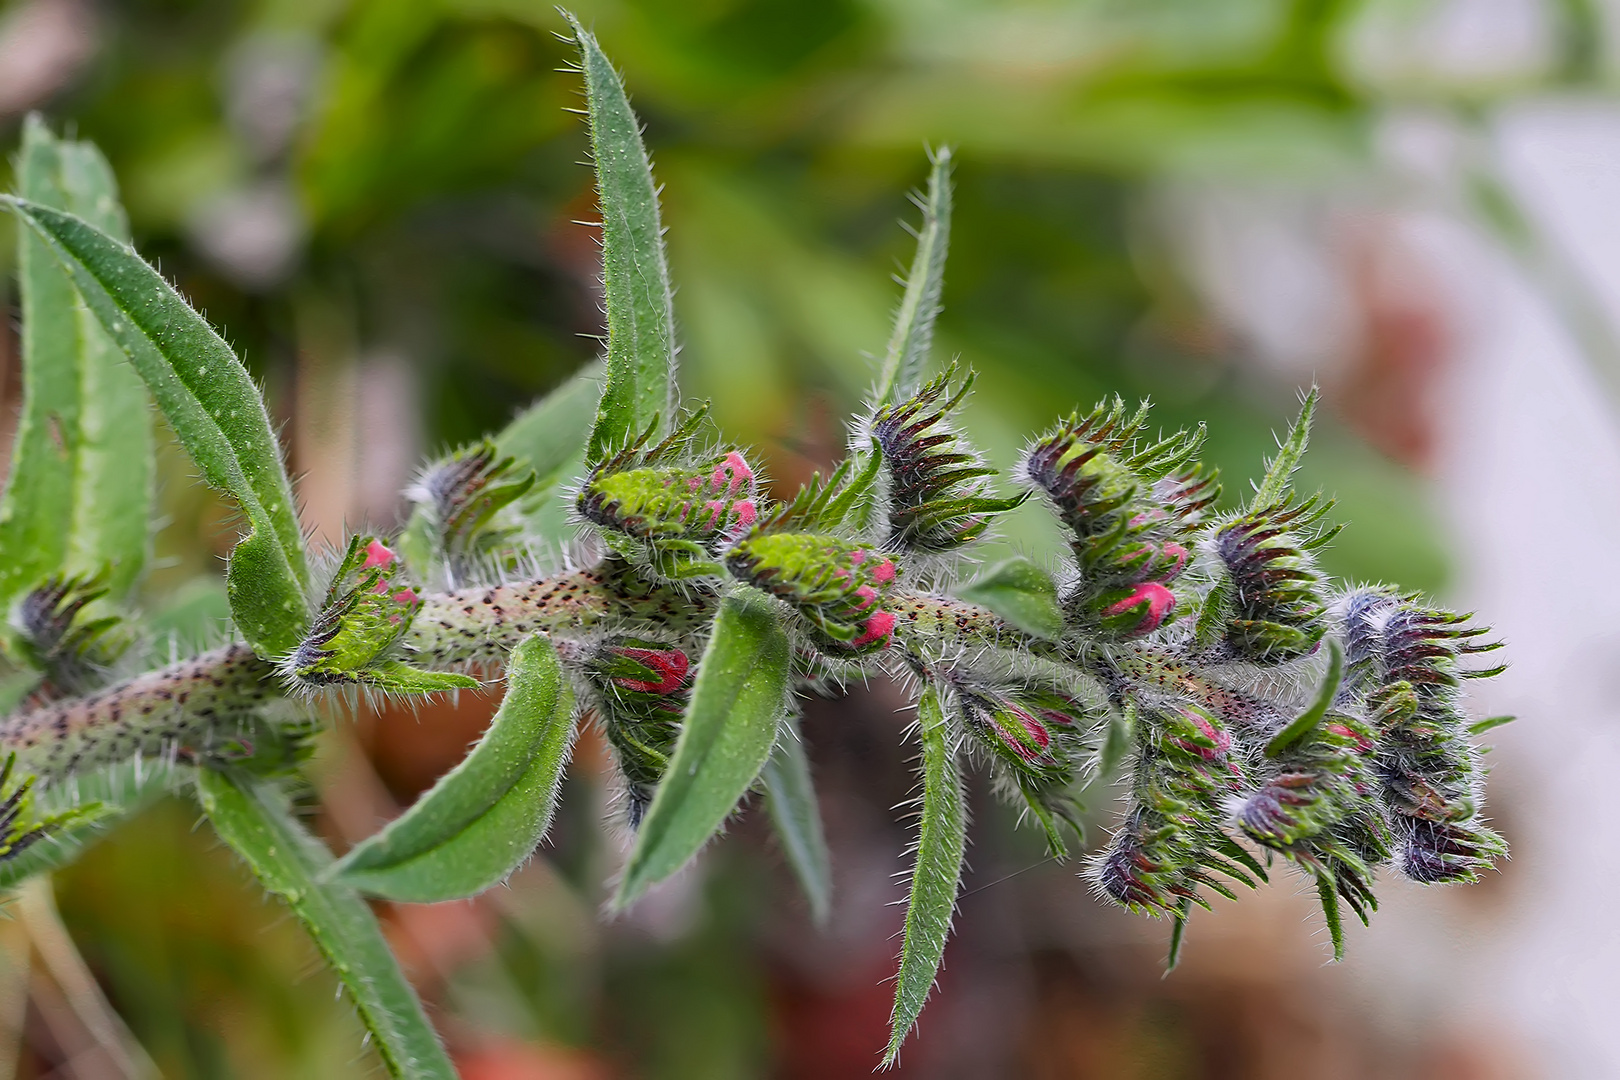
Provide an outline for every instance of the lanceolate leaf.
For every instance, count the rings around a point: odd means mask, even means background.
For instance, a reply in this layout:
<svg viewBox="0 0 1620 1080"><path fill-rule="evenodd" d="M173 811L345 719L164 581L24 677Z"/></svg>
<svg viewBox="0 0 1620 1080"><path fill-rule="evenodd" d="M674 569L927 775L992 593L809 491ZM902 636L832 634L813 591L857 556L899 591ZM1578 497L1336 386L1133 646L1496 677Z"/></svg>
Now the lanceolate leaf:
<svg viewBox="0 0 1620 1080"><path fill-rule="evenodd" d="M434 902L471 896L503 880L529 857L549 825L561 775L571 749L574 727L574 694L549 639L535 634L521 642L511 655L507 670L508 691L492 724L472 752L399 818L352 850L336 865L337 879L375 895L403 901Z"/></svg>
<svg viewBox="0 0 1620 1080"><path fill-rule="evenodd" d="M832 881L830 863L816 792L811 777L808 756L800 736L797 719L791 715L784 719L778 744L762 773L771 817L784 853L803 889L815 924L824 925L830 913Z"/></svg>
<svg viewBox="0 0 1620 1080"><path fill-rule="evenodd" d="M0 507L0 610L51 574L99 575L115 601L123 596L142 569L147 552L152 484L152 435L145 388L92 314L80 305L76 288L43 239L24 229L19 236L24 392L10 480ZM25 122L18 176L23 197L81 216L112 236L128 238L111 170L93 145L57 140L36 115Z"/></svg>
<svg viewBox="0 0 1620 1080"><path fill-rule="evenodd" d="M962 598L986 607L1017 628L1033 635L1055 641L1062 636L1064 625L1057 599L1057 589L1050 576L1036 564L1023 557L1014 557L994 566L959 592Z"/></svg>
<svg viewBox="0 0 1620 1080"><path fill-rule="evenodd" d="M294 819L283 793L272 783L205 769L198 772L197 787L202 807L221 837L243 858L264 887L287 903L351 995L391 1077L413 1080L454 1080L456 1073L425 1016L416 994L402 974L367 903L349 887L320 881L333 865L329 851Z"/></svg>
<svg viewBox="0 0 1620 1080"><path fill-rule="evenodd" d="M1264 749L1265 756L1271 759L1278 756L1309 737L1325 716L1336 696L1342 681L1344 666L1344 650L1336 639L1327 638L1326 643L1329 654L1329 665L1317 695L1310 706L1269 741Z"/></svg>
<svg viewBox="0 0 1620 1080"><path fill-rule="evenodd" d="M951 208L950 174L952 154L948 147L935 152L926 198L922 205L924 216L918 235L918 245L906 283L906 288L878 378L874 404L877 408L904 400L918 391L931 345L934 322L941 309L944 270L948 248Z"/></svg>
<svg viewBox="0 0 1620 1080"><path fill-rule="evenodd" d="M289 484L269 418L253 380L228 346L158 273L128 247L75 216L23 200L5 199L47 243L70 273L83 298L144 379L174 431L208 482L236 497L252 529L232 553L227 580L233 617L249 643L262 655L282 655L295 647L308 620L304 547Z"/></svg>
<svg viewBox="0 0 1620 1080"><path fill-rule="evenodd" d="M951 922L965 854L965 807L957 759L938 694L932 687L926 689L919 704L919 728L922 745L923 797L920 831L907 911L894 1006L891 1017L891 1038L883 1060L885 1067L894 1063L904 1040L920 1014L938 974Z"/></svg>
<svg viewBox="0 0 1620 1080"><path fill-rule="evenodd" d="M535 470L536 484L524 501L525 533L533 540L545 541L560 550L578 533L566 487L585 471L586 446L603 389L604 367L593 363L516 417L494 440L501 451L529 464Z"/></svg>
<svg viewBox="0 0 1620 1080"><path fill-rule="evenodd" d="M719 828L760 773L776 741L779 720L784 713L790 664L790 646L776 610L762 596L749 590L726 598L722 603L696 678L682 729L667 770L642 823L614 903L623 909L652 885L670 876L687 863Z"/></svg>
<svg viewBox="0 0 1620 1080"><path fill-rule="evenodd" d="M607 378L589 443L588 461L598 463L609 449L622 446L657 420L667 430L679 399L676 386L673 305L659 213L658 196L638 122L618 76L592 36L573 15L565 12L581 52L580 64L585 79L588 119L602 215L605 301L608 323Z"/></svg>
<svg viewBox="0 0 1620 1080"><path fill-rule="evenodd" d="M1267 462L1266 472L1251 501L1253 507L1262 508L1278 501L1287 493L1292 476L1298 468L1307 448L1314 410L1320 396L1319 390L1313 386L1303 400L1301 410L1289 435L1280 445L1276 457Z"/></svg>
<svg viewBox="0 0 1620 1080"><path fill-rule="evenodd" d="M502 455L510 455L532 468L537 478L530 497L573 479L571 464L580 456L590 435L594 414L603 391L604 372L601 365L593 363L517 415L493 440Z"/></svg>

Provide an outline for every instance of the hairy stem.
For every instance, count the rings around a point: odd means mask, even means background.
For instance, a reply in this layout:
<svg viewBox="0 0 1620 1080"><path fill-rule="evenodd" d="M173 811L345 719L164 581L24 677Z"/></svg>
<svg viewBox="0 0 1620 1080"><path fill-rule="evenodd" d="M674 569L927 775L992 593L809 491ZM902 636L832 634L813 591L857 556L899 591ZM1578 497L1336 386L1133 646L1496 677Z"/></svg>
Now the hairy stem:
<svg viewBox="0 0 1620 1080"><path fill-rule="evenodd" d="M236 642L137 676L87 696L56 702L0 720L0 754L16 751L19 766L47 783L97 767L147 756L189 761L249 741L262 725L291 719L299 712L271 662L258 658L247 645ZM597 566L530 581L428 595L402 645L403 659L429 669L499 665L520 640L537 630L562 641L587 639L608 632L636 634L690 645L711 620L719 597L701 590L679 591L649 584L613 560ZM908 640L941 651L989 647L1055 655L1053 646L1018 631L984 608L954 600L919 594L894 594L888 602Z"/></svg>

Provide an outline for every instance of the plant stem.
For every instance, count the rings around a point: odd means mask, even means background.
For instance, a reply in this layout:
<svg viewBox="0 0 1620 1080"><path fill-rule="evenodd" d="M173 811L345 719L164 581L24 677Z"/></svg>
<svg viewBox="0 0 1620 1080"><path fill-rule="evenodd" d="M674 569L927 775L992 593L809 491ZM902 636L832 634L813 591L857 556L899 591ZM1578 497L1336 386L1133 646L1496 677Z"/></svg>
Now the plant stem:
<svg viewBox="0 0 1620 1080"><path fill-rule="evenodd" d="M256 656L246 644L234 643L126 680L90 695L56 702L0 720L0 754L16 750L19 767L49 784L78 772L143 756L191 761L250 733L263 715L272 723L295 718L301 710L279 679L274 663ZM537 630L562 641L591 639L611 630L691 644L710 622L719 596L698 589L678 590L649 584L612 560L593 567L528 581L428 595L402 645L403 659L429 669L499 665L520 640ZM902 637L947 652L966 647L1021 650L1061 661L1057 647L1023 633L980 606L926 594L894 593L887 604L897 617Z"/></svg>

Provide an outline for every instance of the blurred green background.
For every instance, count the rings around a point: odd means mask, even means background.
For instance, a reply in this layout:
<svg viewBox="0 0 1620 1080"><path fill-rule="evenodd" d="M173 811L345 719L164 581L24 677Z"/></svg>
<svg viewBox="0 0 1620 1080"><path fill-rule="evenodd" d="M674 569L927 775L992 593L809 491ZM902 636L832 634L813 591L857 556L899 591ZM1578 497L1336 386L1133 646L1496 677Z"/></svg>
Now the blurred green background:
<svg viewBox="0 0 1620 1080"><path fill-rule="evenodd" d="M1431 438L1425 404L1445 349L1363 296L1371 331L1314 369L1255 361L1261 350L1211 305L1207 277L1176 238L1176 209L1212 191L1371 192L1371 202L1400 201L1375 144L1380 116L1415 105L1468 123L1524 95L1603 82L1605 67L1587 0L1541 5L1542 48L1512 70L1439 81L1367 59L1432 4L1339 0L580 0L576 7L625 74L664 188L685 385L789 487L837 458L898 297L892 276L910 257L905 193L926 175L926 145L953 144L959 164L951 261L935 353L980 371L969 429L999 466L1057 415L1110 394L1153 398L1165 427L1205 420L1230 501L1246 490L1302 385L1321 374L1331 407L1302 482L1336 492L1348 529L1325 559L1336 573L1443 591L1450 568L1422 475ZM307 524L329 542L360 520L389 526L416 460L490 430L594 356L600 331L593 198L576 78L552 8L519 0L16 1L0 6L0 141L12 147L26 109L101 145L119 174L138 247L223 329L266 389L302 480ZM745 818L694 874L614 924L597 915L623 839L609 823L604 753L585 744L545 857L499 894L474 904L387 911L387 921L469 1078L866 1076L882 1046L905 831L890 811L911 785L895 694L881 686L810 706L805 727L823 784L841 894L833 928L818 939L760 822ZM1279 961L1271 981L1199 968L1159 983L1157 930L1128 932L978 788L972 875L940 995L902 1061L906 1076L1272 1077L1296 1047L1334 1045L1375 1063L1352 1075L1404 1075L1347 1005L1311 994L1279 1010L1313 969ZM296 928L264 901L177 802L113 834L55 883L62 917L107 996L167 1077L342 1077L374 1074L357 1026ZM322 752L322 829L336 842L355 839L450 764L490 712L477 702L465 710L344 717ZM197 627L223 611L216 580L228 516L172 449L165 458L160 562L145 590L175 628ZM29 997L18 1076L108 1075L74 1059L74 1023L39 990ZM1014 520L1006 542L1043 556L1055 550L1043 515ZM7 425L17 396L14 337L0 352Z"/></svg>

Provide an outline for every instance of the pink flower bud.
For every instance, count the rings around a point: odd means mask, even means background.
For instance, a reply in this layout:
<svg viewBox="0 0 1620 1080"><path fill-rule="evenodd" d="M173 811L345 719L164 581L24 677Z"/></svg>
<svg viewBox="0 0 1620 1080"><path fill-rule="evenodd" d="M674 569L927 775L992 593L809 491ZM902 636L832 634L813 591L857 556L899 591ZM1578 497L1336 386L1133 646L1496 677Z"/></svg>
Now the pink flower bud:
<svg viewBox="0 0 1620 1080"><path fill-rule="evenodd" d="M1196 728L1200 737L1196 739L1171 739L1176 745L1210 762L1223 761L1231 749L1231 735L1225 728L1219 727L1200 710L1187 708L1181 710L1181 715Z"/></svg>
<svg viewBox="0 0 1620 1080"><path fill-rule="evenodd" d="M864 625L864 633L850 644L857 648L888 638L896 624L896 617L887 611L877 611L867 619Z"/></svg>
<svg viewBox="0 0 1620 1080"><path fill-rule="evenodd" d="M1005 744L1025 761L1033 762L1039 759L1050 744L1050 733L1033 715L1011 702L1004 704L1002 714L1011 718L1023 728L1028 739L1021 738L1003 729L1002 725L997 724L997 733Z"/></svg>
<svg viewBox="0 0 1620 1080"><path fill-rule="evenodd" d="M751 493L754 474L738 451L733 450L715 467L710 480L711 485L715 491L728 494L737 494L747 484Z"/></svg>
<svg viewBox="0 0 1620 1080"><path fill-rule="evenodd" d="M888 559L883 561L871 569L871 579L878 584L887 584L893 581L896 575L896 569L894 563Z"/></svg>
<svg viewBox="0 0 1620 1080"><path fill-rule="evenodd" d="M365 548L366 556L361 566L362 570L380 566L385 567L390 566L396 557L395 553L386 546L379 540L373 538Z"/></svg>
<svg viewBox="0 0 1620 1080"><path fill-rule="evenodd" d="M1162 557L1172 564L1168 567L1160 570L1161 581L1171 581L1182 572L1188 562L1189 554L1186 548L1176 542L1166 542L1162 547Z"/></svg>
<svg viewBox="0 0 1620 1080"><path fill-rule="evenodd" d="M1141 621L1129 632L1132 637L1150 632L1158 628L1176 605L1175 595L1164 585L1158 582L1146 582L1135 587L1129 596L1105 608L1104 616L1120 616L1139 608L1143 609Z"/></svg>
<svg viewBox="0 0 1620 1080"><path fill-rule="evenodd" d="M673 693L682 687L689 669L689 659L683 651L676 649L653 649L628 646L619 646L613 650L621 656L644 666L658 676L658 681L620 677L613 680L616 684L631 692L665 695Z"/></svg>

